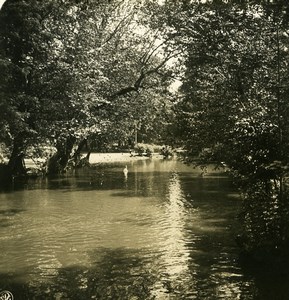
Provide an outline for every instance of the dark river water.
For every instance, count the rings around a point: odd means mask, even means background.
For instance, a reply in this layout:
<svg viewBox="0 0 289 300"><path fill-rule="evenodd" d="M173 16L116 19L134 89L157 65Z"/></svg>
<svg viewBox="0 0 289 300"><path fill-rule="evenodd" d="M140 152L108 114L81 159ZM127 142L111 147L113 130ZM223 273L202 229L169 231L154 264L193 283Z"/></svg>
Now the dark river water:
<svg viewBox="0 0 289 300"><path fill-rule="evenodd" d="M124 164L108 164L84 170L79 170L72 174L53 179L39 179L23 184L15 185L13 189L0 192L0 291L7 290L13 294L15 300L23 299L205 299L289 299L289 291L285 279L279 278L260 272L254 272L241 266L238 257L238 249L234 240L241 203L228 178L216 171L211 170L204 176L200 176L200 171L176 161L154 160L147 160L128 163L129 172L127 178L123 173Z"/></svg>

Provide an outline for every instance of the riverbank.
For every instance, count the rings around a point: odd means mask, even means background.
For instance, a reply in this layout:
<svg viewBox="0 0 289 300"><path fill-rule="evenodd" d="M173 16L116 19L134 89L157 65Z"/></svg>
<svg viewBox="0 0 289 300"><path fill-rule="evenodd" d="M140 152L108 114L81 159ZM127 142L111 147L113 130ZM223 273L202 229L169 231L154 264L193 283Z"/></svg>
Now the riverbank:
<svg viewBox="0 0 289 300"><path fill-rule="evenodd" d="M92 164L108 163L119 162L128 162L140 160L144 160L151 159L149 158L151 157L143 156L133 155L130 153L124 152L120 152L122 153L92 153L90 154L89 163ZM24 160L26 168L32 171L38 170L42 167L46 160L42 158L34 159L35 160L28 158ZM7 159L3 159L3 172L6 173L6 169L5 165L9 164ZM163 156L157 153L155 153L151 158L158 159L163 158ZM84 157L86 156L86 152L83 156Z"/></svg>
<svg viewBox="0 0 289 300"><path fill-rule="evenodd" d="M89 163L92 164L104 163L121 162L127 162L139 160L143 160L150 159L149 157L145 156L143 156L131 155L131 153L123 152L119 153L92 153L90 154ZM30 159L25 159L25 164L27 168L37 168L39 164L40 165L44 163L43 159L34 160ZM153 155L153 158L162 158L162 156L157 153ZM86 155L87 154L82 155L85 157ZM5 161L6 164L9 161Z"/></svg>
<svg viewBox="0 0 289 300"><path fill-rule="evenodd" d="M129 162L131 161L149 159L149 157L145 156L136 156L132 155L129 153L121 152L123 153L92 153L90 154L89 163L93 164L102 163L121 162ZM156 157L156 155L153 156Z"/></svg>

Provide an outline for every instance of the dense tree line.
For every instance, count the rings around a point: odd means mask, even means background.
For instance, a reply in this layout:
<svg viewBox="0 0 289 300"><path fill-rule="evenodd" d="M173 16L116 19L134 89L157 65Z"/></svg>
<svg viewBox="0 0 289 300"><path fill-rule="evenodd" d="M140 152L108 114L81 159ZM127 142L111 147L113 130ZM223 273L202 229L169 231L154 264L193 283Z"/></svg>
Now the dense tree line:
<svg viewBox="0 0 289 300"><path fill-rule="evenodd" d="M288 4L283 1L209 1L200 3L196 1L166 1L166 5L160 9L167 33L183 51L182 57L185 63L185 70L183 76L182 97L175 107L176 117L174 132L181 140L188 152L188 159L204 163L213 162L220 165L226 165L233 175L244 199L244 212L242 216L244 226L242 235L238 237L238 242L246 252L259 256L274 252L278 255L283 251L288 251L289 242L289 194L288 189L289 129L288 72L289 52Z"/></svg>
<svg viewBox="0 0 289 300"><path fill-rule="evenodd" d="M77 164L83 146L89 147L90 141L107 140L111 143L118 139L127 143L137 128L149 141L161 139L162 124L167 116L171 96L168 88L171 82L170 69L166 63L175 55L175 50L165 48L158 30L149 27L147 20L148 16L145 12L146 1L129 1L125 0L111 1L42 1L7 0L0 12L1 58L0 62L1 72L1 140L9 158L9 168L12 174L25 174L26 170L22 160L30 155L34 158L45 156L44 150L51 146L55 149L48 161L48 173L56 173L65 169L69 163Z"/></svg>

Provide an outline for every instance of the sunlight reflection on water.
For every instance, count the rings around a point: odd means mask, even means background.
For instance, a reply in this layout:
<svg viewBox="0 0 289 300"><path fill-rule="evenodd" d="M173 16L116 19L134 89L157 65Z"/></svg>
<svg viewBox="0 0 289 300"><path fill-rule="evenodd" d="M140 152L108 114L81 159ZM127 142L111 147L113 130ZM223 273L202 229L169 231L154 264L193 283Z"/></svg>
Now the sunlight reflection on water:
<svg viewBox="0 0 289 300"><path fill-rule="evenodd" d="M187 212L184 206L184 202L185 198L183 194L179 177L177 173L173 172L169 180L168 185L167 201L165 207L165 224L162 224L164 231L163 237L164 241L162 245L160 245L161 249L163 262L162 263L164 270L163 269L162 285L168 289L174 289L178 284L186 285L186 281L191 280L191 275L189 270L190 250L186 244L185 230L186 216ZM156 295L159 299L164 298L167 292L165 288L160 289L161 284L156 283L157 291Z"/></svg>
<svg viewBox="0 0 289 300"><path fill-rule="evenodd" d="M114 164L83 170L70 176L47 180L31 182L15 191L0 193L0 271L0 288L12 290L19 299L178 299L240 299L250 299L249 295L252 283L245 280L241 270L236 261L237 254L229 229L239 205L237 198L229 197L232 192L225 177L220 177L214 172L212 177L198 178L198 171L175 161L149 161L129 163L127 177L123 173L123 164Z"/></svg>
<svg viewBox="0 0 289 300"><path fill-rule="evenodd" d="M175 279L183 274L188 273L189 250L186 245L185 230L186 212L184 206L184 198L179 179L177 174L173 173L169 181L169 186L168 201L166 207L166 215L167 225L165 237L164 252L165 265L167 266L167 273L171 279Z"/></svg>

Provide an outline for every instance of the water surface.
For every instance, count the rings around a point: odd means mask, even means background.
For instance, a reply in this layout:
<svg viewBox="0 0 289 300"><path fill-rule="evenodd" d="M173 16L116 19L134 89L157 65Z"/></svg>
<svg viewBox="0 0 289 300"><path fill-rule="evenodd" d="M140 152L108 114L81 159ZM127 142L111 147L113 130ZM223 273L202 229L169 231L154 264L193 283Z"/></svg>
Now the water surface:
<svg viewBox="0 0 289 300"><path fill-rule="evenodd" d="M265 276L260 282L251 274L241 268L238 258L238 250L234 241L234 235L238 224L237 217L241 204L239 199L227 177L211 169L203 177L201 171L184 165L174 160L147 160L128 163L129 175L124 177L122 164L107 164L77 171L73 174L52 179L40 179L17 185L11 190L0 193L0 290L10 290L17 299L237 299L275 299L272 295L285 299L288 291L279 279L274 281L275 285ZM272 286L267 289L269 281Z"/></svg>

